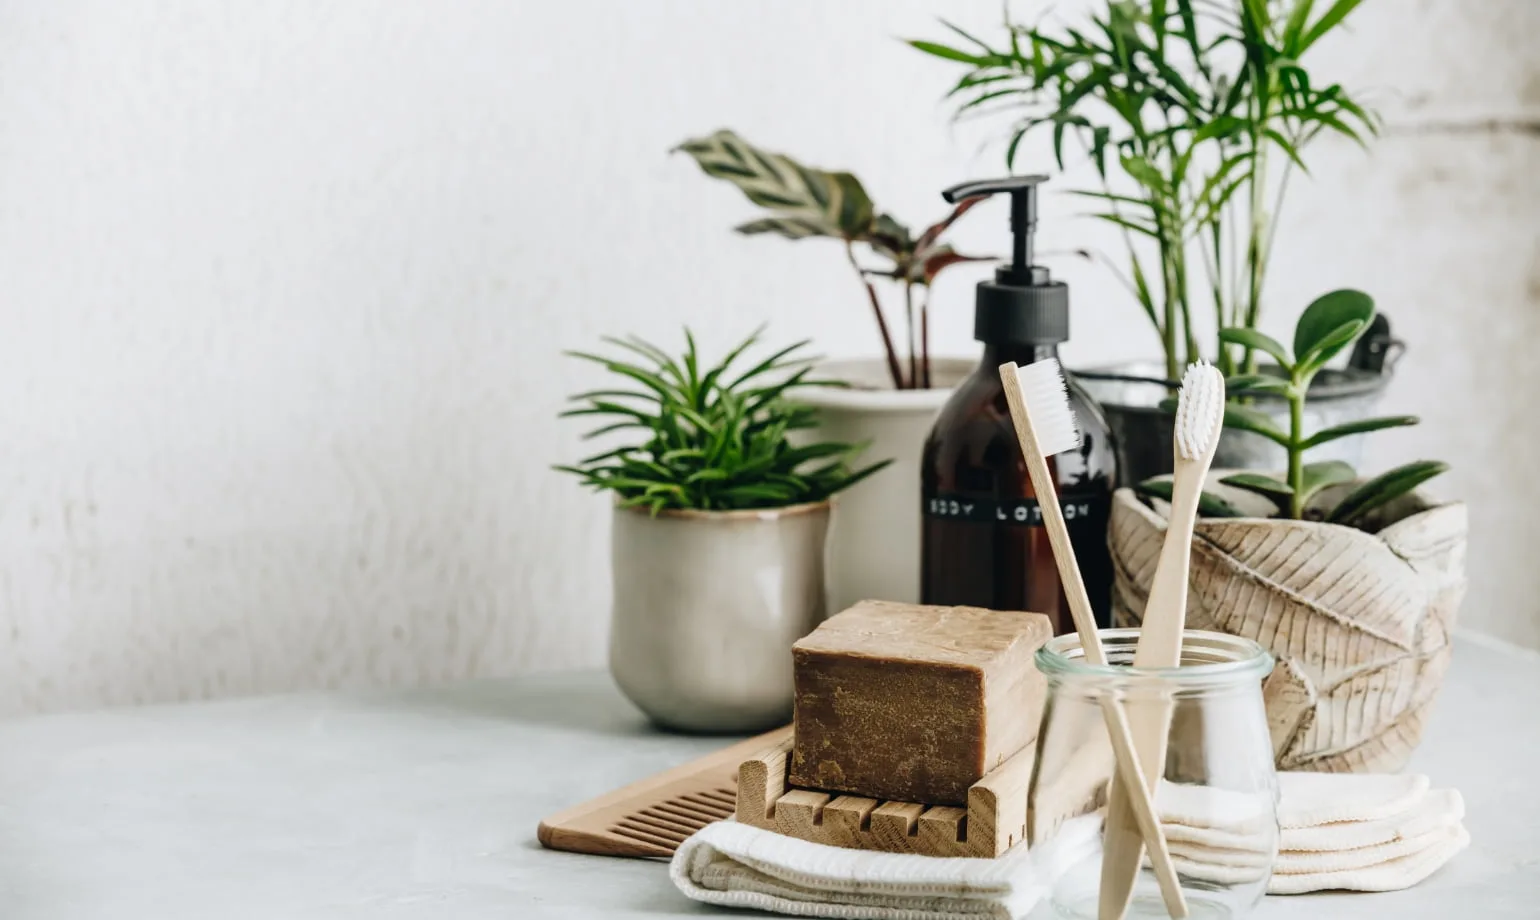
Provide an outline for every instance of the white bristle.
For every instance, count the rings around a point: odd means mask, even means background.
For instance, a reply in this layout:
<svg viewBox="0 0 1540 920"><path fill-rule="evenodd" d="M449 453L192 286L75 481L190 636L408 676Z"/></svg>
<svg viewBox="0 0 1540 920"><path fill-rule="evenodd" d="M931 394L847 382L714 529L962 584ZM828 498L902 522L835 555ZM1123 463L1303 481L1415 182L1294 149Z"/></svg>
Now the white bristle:
<svg viewBox="0 0 1540 920"><path fill-rule="evenodd" d="M1080 446L1081 440L1077 419L1070 403L1065 378L1057 360L1047 359L1018 368L1017 372L1026 411L1031 420L1031 426L1037 437L1039 450L1045 457L1076 449Z"/></svg>
<svg viewBox="0 0 1540 920"><path fill-rule="evenodd" d="M1178 453L1185 459L1197 459L1210 449L1217 439L1222 426L1225 400L1224 377L1218 369L1205 361L1200 361L1189 366L1183 377L1175 422L1175 441Z"/></svg>

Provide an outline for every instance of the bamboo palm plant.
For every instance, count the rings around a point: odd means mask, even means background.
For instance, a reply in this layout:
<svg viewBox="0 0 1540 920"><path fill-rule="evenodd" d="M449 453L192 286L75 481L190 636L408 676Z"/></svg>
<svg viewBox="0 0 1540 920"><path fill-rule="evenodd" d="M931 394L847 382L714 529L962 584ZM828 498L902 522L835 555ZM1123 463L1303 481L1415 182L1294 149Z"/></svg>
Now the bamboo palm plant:
<svg viewBox="0 0 1540 920"><path fill-rule="evenodd" d="M1216 340L1219 328L1256 329L1262 314L1265 282L1283 200L1293 170L1306 171L1305 150L1322 135L1341 135L1361 144L1378 131L1378 117L1336 83L1321 85L1303 65L1307 53L1348 18L1362 0L1110 0L1083 25L1008 24L1005 39L991 43L947 24L960 42L911 41L914 48L968 68L950 92L958 116L1007 113L1014 117L1006 149L1007 164L1013 169L1023 138L1039 130L1051 131L1052 149L1062 169L1072 140L1087 152L1100 180L1098 187L1078 191L1101 207L1095 216L1119 227L1127 253L1127 271L1118 273L1161 338L1168 378L1207 351L1224 372L1256 372L1256 349ZM1206 350L1200 341L1199 315L1207 300L1216 339Z"/></svg>

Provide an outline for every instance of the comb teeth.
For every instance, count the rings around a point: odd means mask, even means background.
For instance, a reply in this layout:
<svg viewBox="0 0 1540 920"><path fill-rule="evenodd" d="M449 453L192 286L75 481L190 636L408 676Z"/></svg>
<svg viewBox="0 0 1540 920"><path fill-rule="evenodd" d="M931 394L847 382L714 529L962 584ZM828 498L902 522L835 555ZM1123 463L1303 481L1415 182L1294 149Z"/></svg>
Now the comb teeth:
<svg viewBox="0 0 1540 920"><path fill-rule="evenodd" d="M1225 397L1224 376L1208 362L1202 360L1189 366L1183 377L1175 424L1175 442L1178 453L1185 459L1192 460L1199 458L1212 447L1222 426Z"/></svg>
<svg viewBox="0 0 1540 920"><path fill-rule="evenodd" d="M1018 368L1017 373L1025 408L1042 454L1048 456L1077 449L1081 442L1077 419L1070 403L1067 386L1062 370L1057 360L1047 359Z"/></svg>
<svg viewBox="0 0 1540 920"><path fill-rule="evenodd" d="M609 828L610 832L656 850L655 855L668 855L673 853L683 841L708 824L726 819L734 813L736 805L736 793L733 789L719 788L682 794L626 815Z"/></svg>

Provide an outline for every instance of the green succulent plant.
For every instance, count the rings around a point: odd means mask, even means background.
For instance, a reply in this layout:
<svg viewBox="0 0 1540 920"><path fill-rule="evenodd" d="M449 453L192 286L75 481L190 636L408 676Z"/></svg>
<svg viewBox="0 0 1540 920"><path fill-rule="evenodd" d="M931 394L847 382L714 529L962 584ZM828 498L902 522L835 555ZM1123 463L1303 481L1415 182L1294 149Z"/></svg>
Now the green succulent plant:
<svg viewBox="0 0 1540 920"><path fill-rule="evenodd" d="M1306 463L1303 456L1313 448L1352 435L1418 424L1417 416L1393 416L1361 419L1307 433L1303 429L1303 412L1312 380L1332 358L1354 343L1368 327L1376 312L1372 298L1359 290L1336 290L1315 300L1302 313L1296 325L1291 348L1254 329L1230 326L1219 331L1221 341L1263 352L1277 362L1276 368L1263 366L1258 373L1228 376L1226 386L1230 399L1223 418L1226 427L1253 432L1281 446L1287 454L1287 470L1282 478L1255 471L1238 472L1221 479L1224 484L1258 494L1275 504L1281 517L1300 519L1314 516L1329 522L1353 526L1362 525L1368 514L1449 469L1444 462L1419 459L1371 478L1324 508L1316 498L1327 488L1357 481L1358 475L1351 465L1339 460ZM1267 415L1246 404L1247 398L1264 394L1283 397L1290 409L1287 431ZM1212 517L1239 517L1243 513L1220 497L1205 493L1199 513ZM1170 499L1170 481L1150 480L1136 487L1145 494Z"/></svg>
<svg viewBox="0 0 1540 920"><path fill-rule="evenodd" d="M929 388L932 384L930 364L928 290L939 273L952 265L993 258L963 255L941 239L953 223L982 199L962 200L941 220L916 233L888 213L877 211L861 182L849 172L815 169L787 156L756 147L733 132L722 129L708 136L686 140L675 149L691 156L706 175L734 184L751 202L769 211L767 215L739 225L735 229L744 235L773 234L787 239L828 238L843 241L848 261L862 280L881 338L889 374L895 389ZM892 279L904 291L905 347L896 346L872 278ZM874 266L860 264L856 247L885 264Z"/></svg>
<svg viewBox="0 0 1540 920"><path fill-rule="evenodd" d="M575 406L561 413L561 417L592 417L604 423L583 435L589 440L620 432L636 432L640 440L555 468L574 475L594 490L615 492L622 507L642 507L655 514L666 509L727 510L782 507L825 500L886 466L890 460L857 469L853 464L866 445L824 442L793 446L788 433L817 426L817 410L786 399L800 389L845 385L812 377L813 359L799 356L809 341L794 342L739 370L740 361L760 342L758 330L709 367L700 358L693 335L685 329L686 348L678 358L637 337L603 339L622 353L610 356L572 351L568 355L597 364L623 380L622 386L587 391L570 397Z"/></svg>

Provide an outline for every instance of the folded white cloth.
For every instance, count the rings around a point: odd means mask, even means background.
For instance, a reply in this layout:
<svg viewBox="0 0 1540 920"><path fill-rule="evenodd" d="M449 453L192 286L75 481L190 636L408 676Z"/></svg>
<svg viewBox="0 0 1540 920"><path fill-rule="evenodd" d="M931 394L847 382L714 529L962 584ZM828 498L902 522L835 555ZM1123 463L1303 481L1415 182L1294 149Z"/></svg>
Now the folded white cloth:
<svg viewBox="0 0 1540 920"><path fill-rule="evenodd" d="M1031 911L1066 869L1097 853L1100 817L1092 815L1065 822L1053 839L1029 851L1022 845L995 859L945 858L845 849L799 840L732 821L710 824L681 844L669 868L674 884L690 898L717 905L765 910L788 915L859 920L1015 920Z"/></svg>
<svg viewBox="0 0 1540 920"><path fill-rule="evenodd" d="M1430 790L1426 775L1403 775L1280 773L1276 820L1280 829L1276 857L1269 849L1271 835L1259 832L1274 818L1251 797L1220 789L1162 783L1156 798L1174 863L1181 875L1221 884L1238 884L1257 880L1271 861L1272 873L1268 888L1270 894L1294 894L1331 889L1381 891L1410 887L1433 873L1470 842L1462 823L1465 803L1453 789Z"/></svg>
<svg viewBox="0 0 1540 920"><path fill-rule="evenodd" d="M1430 790L1426 776L1312 774L1282 773L1276 814L1254 796L1203 787L1161 784L1156 799L1176 867L1184 877L1224 884L1256 881L1272 866L1269 894L1293 894L1332 889L1379 891L1407 888L1427 878L1470 842L1462 823L1464 802L1454 790ZM838 848L800 840L734 822L710 824L680 846L670 868L674 883L689 897L703 902L800 916L864 920L1015 920L1028 914L1066 870L1099 852L1099 815L1087 815L1066 821L1052 839L1029 851L1020 845L998 859L949 859ZM1277 819L1282 849L1272 853L1270 826Z"/></svg>

